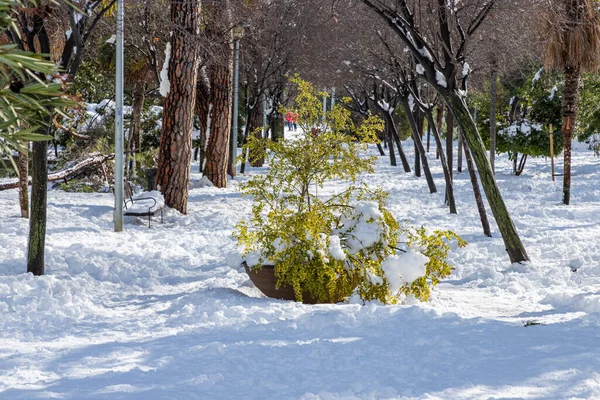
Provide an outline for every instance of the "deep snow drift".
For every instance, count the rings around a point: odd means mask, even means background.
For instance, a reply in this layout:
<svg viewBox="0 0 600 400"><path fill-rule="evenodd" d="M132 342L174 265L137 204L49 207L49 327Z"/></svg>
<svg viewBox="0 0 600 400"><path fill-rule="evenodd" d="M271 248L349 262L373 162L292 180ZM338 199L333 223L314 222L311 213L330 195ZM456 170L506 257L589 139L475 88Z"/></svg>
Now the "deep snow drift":
<svg viewBox="0 0 600 400"><path fill-rule="evenodd" d="M380 158L376 174L364 177L372 185L380 185L390 192L390 208L397 218L433 228L453 229L470 243L468 247L450 253L456 272L433 292L432 303L400 306L358 305L305 305L263 298L238 265L232 231L236 222L250 211L250 201L237 192L241 176L224 191L200 184L200 175L194 174L187 217L169 211L163 224L155 222L149 230L145 220L127 219L125 233L112 233L112 197L108 194L79 194L49 191L47 254L47 276L38 279L24 273L28 222L19 218L17 190L0 192L0 399L64 398L69 399L375 399L600 398L600 160L582 145L575 151L572 206L560 205L562 181L551 182L549 160L530 159L522 177L510 176L510 164L504 156L497 163L497 179L532 261L526 265L510 265L495 225L492 240L482 235L467 172L456 175L458 215L449 215L443 204L443 176L433 150L429 155L440 194L429 195L426 182L387 164L388 158ZM326 188L335 192L340 182Z"/></svg>

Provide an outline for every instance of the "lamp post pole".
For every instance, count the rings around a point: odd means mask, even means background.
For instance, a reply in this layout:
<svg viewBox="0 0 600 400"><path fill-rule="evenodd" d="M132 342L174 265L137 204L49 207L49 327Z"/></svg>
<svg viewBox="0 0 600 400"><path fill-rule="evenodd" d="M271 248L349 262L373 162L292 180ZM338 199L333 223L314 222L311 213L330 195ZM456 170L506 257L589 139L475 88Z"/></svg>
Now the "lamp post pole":
<svg viewBox="0 0 600 400"><path fill-rule="evenodd" d="M115 170L114 174L115 178L114 193L115 197L114 218L114 231L119 232L123 231L123 180L124 176L123 163L123 154L124 142L123 135L123 57L124 53L123 49L124 13L124 0L118 0L117 19L116 46L116 95L115 118Z"/></svg>
<svg viewBox="0 0 600 400"><path fill-rule="evenodd" d="M230 166L229 170L232 177L236 177L236 170L237 146L239 102L239 50L240 34L234 29L234 35L235 39L234 50L234 87L233 110L233 120L230 141L230 149L229 156Z"/></svg>

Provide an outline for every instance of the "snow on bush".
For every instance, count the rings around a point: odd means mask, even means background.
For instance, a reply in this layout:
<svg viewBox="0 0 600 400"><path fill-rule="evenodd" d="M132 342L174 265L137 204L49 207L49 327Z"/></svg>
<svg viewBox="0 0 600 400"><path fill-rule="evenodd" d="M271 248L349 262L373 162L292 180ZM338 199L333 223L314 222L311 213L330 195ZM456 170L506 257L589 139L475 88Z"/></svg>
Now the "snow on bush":
<svg viewBox="0 0 600 400"><path fill-rule="evenodd" d="M389 289L392 294L398 291L406 284L410 285L417 279L426 275L426 265L429 261L429 258L418 252L409 250L404 253L400 253L396 255L392 255L382 263L381 267L389 284Z"/></svg>

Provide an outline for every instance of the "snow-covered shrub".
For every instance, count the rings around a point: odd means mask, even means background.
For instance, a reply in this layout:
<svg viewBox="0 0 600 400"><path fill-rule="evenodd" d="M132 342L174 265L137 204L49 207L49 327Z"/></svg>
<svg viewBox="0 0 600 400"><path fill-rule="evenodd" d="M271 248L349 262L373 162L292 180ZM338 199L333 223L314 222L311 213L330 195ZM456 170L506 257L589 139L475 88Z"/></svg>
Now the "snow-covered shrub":
<svg viewBox="0 0 600 400"><path fill-rule="evenodd" d="M306 293L319 302L338 301L357 293L364 300L379 300L385 303L395 303L404 296L413 295L422 300L428 300L430 287L449 274L451 269L446 260L449 247L444 239L460 239L451 232L438 232L428 236L424 229L416 230L408 226L401 226L385 206L387 193L358 183L359 174L374 171L374 158L361 154L367 143L374 141L377 131L384 127L378 118L370 117L357 126L351 120L349 111L338 105L328 114L324 122L320 121L321 103L312 86L296 77L292 81L298 86L299 94L294 111L299 115L298 122L304 133L294 140L277 142L251 137L248 147L256 153L264 149L270 167L266 175L256 175L243 186L244 194L253 197L252 217L239 223L234 234L243 249L243 254L250 268L259 268L263 265L274 265L279 285L292 285L299 302ZM334 195L327 196L319 195L326 184L335 178L347 182L347 188ZM407 240L399 243L401 236Z"/></svg>

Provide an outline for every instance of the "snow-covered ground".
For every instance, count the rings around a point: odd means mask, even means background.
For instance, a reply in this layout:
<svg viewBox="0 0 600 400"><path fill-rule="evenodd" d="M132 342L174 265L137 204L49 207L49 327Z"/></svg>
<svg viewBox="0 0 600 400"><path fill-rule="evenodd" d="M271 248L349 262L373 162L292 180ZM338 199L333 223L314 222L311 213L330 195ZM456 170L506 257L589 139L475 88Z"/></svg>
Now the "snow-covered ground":
<svg viewBox="0 0 600 400"><path fill-rule="evenodd" d="M19 218L17 190L0 192L0 399L307 399L478 399L499 398L600 399L600 160L582 145L575 151L572 206L561 206L561 177L551 182L549 160L530 159L522 177L510 176L510 163L502 156L497 164L497 179L532 261L525 265L510 265L495 225L492 240L482 235L467 172L456 175L458 215L449 215L443 204L443 177L438 162L430 157L440 193L429 195L425 180L389 166L387 158L381 157L376 174L364 178L390 191L390 207L398 219L433 228L451 228L471 243L450 253L456 272L434 291L432 303L404 306L356 305L306 305L263 298L239 267L232 231L236 222L250 211L250 201L238 193L239 178L224 191L199 184L200 176L194 172L187 217L169 211L163 225L156 221L149 230L145 220L127 219L125 233L112 232L112 197L108 194L76 194L50 190L48 200L47 275L38 279L24 273L28 222Z"/></svg>

